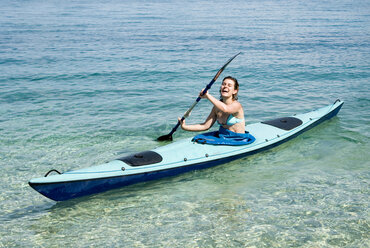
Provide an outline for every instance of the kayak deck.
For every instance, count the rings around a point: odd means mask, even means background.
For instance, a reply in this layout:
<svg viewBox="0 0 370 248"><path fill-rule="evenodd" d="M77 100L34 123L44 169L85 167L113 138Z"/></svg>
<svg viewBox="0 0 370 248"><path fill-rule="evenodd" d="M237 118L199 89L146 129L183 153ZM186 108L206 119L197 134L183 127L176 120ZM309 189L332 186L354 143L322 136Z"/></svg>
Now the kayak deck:
<svg viewBox="0 0 370 248"><path fill-rule="evenodd" d="M207 168L266 150L276 146L289 140L324 121L331 118L337 114L344 103L338 100L334 104L306 113L259 123L250 124L246 126L246 130L250 132L255 138L254 142L248 145L236 146L200 144L192 141L192 138L183 139L173 143L147 151L135 154L100 165L82 169L66 172L59 175L55 175L33 179L29 181L30 186L45 196L57 201L66 200L77 197L105 191L111 189L144 181L147 181L178 174L192 170Z"/></svg>

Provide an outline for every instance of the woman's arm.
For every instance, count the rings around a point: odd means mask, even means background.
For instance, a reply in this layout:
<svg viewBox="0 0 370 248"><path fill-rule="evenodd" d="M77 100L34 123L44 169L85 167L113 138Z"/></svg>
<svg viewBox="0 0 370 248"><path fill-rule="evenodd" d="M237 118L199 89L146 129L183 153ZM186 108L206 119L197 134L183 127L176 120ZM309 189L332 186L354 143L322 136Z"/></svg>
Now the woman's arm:
<svg viewBox="0 0 370 248"><path fill-rule="evenodd" d="M241 105L239 102L235 101L232 104L228 105L217 99L207 92L204 97L208 99L217 109L225 113L229 114L233 114L239 112Z"/></svg>
<svg viewBox="0 0 370 248"><path fill-rule="evenodd" d="M215 122L217 119L215 108L213 108L209 115L205 121L205 122L201 124L187 125L185 122L185 120L181 122L181 119L179 118L180 123L181 123L181 127L183 130L190 131L203 131L207 130L211 127L212 127Z"/></svg>

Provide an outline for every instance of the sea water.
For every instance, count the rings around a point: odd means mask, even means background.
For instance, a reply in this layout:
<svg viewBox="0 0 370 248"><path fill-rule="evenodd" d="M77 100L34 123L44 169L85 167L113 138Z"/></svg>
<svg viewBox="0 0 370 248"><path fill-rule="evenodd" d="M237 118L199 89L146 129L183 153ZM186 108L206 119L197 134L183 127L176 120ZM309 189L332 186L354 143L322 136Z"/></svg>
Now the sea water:
<svg viewBox="0 0 370 248"><path fill-rule="evenodd" d="M290 0L234 1L180 1L176 0L120 1L69 0L65 1L0 1L0 247L369 247L370 113L370 2L361 0L297 1ZM237 52L243 52L227 68L209 92L217 97L222 76L231 75L240 81L239 100L244 107L246 121L250 123L312 110L332 103L338 98L345 102L337 117L274 149L213 168L187 173L175 177L135 185L84 198L58 203L45 198L28 186L29 179L42 176L50 169L65 171L101 164L129 153L151 149L164 144L156 142L157 137L168 133L221 66ZM203 99L188 118L187 123L203 122L213 106ZM179 129L174 136L175 141L192 135Z"/></svg>

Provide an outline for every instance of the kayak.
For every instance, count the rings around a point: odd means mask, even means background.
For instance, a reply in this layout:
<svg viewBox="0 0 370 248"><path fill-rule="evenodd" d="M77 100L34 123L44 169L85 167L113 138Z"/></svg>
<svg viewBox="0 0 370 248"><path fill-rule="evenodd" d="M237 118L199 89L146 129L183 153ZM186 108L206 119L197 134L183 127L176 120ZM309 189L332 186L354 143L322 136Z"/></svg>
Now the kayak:
<svg viewBox="0 0 370 248"><path fill-rule="evenodd" d="M51 170L43 177L31 179L28 184L34 189L43 195L55 201L62 201L84 196L94 194L129 185L175 175L189 171L203 169L222 164L270 149L279 145L297 136L323 122L337 115L343 104L339 99L332 104L310 112L246 125L246 130L254 137L253 142L245 145L224 145L206 144L203 142L197 142L192 138L183 139L176 142L147 151L140 152L114 160L110 162L96 166L61 173L56 170ZM54 171L58 174L49 175Z"/></svg>

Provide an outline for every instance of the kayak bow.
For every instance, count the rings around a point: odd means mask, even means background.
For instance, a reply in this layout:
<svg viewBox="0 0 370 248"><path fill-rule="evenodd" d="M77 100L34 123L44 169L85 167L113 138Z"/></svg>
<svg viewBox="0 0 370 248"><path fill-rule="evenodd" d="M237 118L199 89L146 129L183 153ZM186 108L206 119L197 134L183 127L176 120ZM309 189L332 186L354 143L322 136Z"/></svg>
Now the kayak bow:
<svg viewBox="0 0 370 248"><path fill-rule="evenodd" d="M29 180L29 185L34 189L43 195L55 201L61 201L83 196L89 195L137 183L175 175L193 170L208 168L257 153L277 146L293 138L319 124L324 121L336 116L343 104L339 99L332 104L314 111L302 114L247 125L246 128L255 138L254 142L248 145L236 146L214 145L202 144L192 141L192 138L185 139L147 151L141 152L117 159L105 164L49 176L48 174L43 177Z"/></svg>

